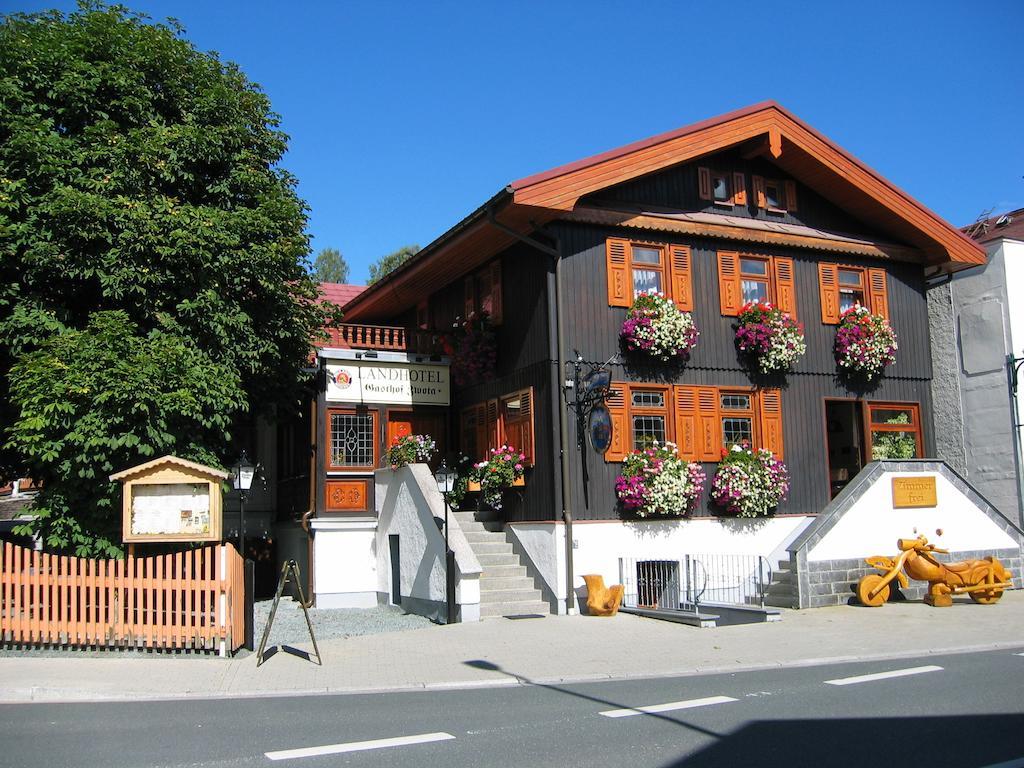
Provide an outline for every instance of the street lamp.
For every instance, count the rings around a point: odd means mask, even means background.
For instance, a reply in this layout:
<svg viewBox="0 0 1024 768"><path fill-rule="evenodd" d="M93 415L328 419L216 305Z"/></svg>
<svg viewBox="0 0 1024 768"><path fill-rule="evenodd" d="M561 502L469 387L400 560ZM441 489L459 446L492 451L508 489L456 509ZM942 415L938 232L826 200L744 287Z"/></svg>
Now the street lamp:
<svg viewBox="0 0 1024 768"><path fill-rule="evenodd" d="M446 610L446 624L454 623L454 554L449 545L449 495L454 487L456 473L447 466L446 461L442 459L441 464L434 473L434 478L444 501L445 510L444 527L445 553L445 588Z"/></svg>
<svg viewBox="0 0 1024 768"><path fill-rule="evenodd" d="M244 448L232 468L233 476L233 488L239 492L240 508L239 546L241 556L245 559L245 519L244 506L247 494L251 488L257 467L248 458Z"/></svg>

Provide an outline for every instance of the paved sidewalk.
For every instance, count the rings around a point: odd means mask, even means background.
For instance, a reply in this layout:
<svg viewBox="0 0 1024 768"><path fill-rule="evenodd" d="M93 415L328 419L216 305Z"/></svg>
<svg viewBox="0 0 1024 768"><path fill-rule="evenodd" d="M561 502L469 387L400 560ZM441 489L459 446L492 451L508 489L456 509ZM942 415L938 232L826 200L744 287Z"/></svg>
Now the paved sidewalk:
<svg viewBox="0 0 1024 768"><path fill-rule="evenodd" d="M783 612L782 622L704 629L627 615L607 619L585 616L495 620L319 642L324 666L279 652L257 669L255 655L232 659L117 654L76 658L38 656L0 658L0 702L52 702L337 693L559 682L688 674L998 648L1024 648L1024 592L1009 592L995 606L980 606L959 598L951 609L934 609L917 602L888 604L876 609L849 606Z"/></svg>

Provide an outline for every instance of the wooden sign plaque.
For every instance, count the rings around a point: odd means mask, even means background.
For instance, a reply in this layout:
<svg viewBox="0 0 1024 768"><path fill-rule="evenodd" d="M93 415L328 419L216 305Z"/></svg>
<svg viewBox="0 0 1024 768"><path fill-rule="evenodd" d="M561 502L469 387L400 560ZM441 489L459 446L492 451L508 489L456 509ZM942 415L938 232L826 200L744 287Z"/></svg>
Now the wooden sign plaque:
<svg viewBox="0 0 1024 768"><path fill-rule="evenodd" d="M936 476L923 475L914 477L892 477L893 508L924 508L937 506Z"/></svg>

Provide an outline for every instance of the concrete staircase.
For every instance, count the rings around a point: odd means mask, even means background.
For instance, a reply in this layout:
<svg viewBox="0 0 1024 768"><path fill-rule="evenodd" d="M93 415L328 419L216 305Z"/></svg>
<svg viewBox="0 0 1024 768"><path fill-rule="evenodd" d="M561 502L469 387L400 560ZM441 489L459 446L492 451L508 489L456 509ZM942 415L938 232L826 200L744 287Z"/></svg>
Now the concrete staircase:
<svg viewBox="0 0 1024 768"><path fill-rule="evenodd" d="M550 607L534 584L519 556L514 553L512 544L508 541L501 522L484 518L485 513L478 513L471 511L455 511L455 516L467 540L483 568L480 581L480 618L488 618L512 615L535 614L546 615L550 613Z"/></svg>
<svg viewBox="0 0 1024 768"><path fill-rule="evenodd" d="M798 591L796 571L796 563L790 559L779 561L778 568L773 570L765 601L765 606L794 609L798 607Z"/></svg>

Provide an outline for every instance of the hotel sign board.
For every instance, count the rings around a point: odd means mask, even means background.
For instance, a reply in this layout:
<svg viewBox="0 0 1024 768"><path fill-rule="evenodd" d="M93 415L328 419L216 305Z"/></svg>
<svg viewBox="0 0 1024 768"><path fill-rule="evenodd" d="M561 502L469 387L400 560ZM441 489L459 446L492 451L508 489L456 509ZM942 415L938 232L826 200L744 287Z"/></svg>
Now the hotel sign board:
<svg viewBox="0 0 1024 768"><path fill-rule="evenodd" d="M408 405L450 405L449 367L445 364L431 364L365 360L346 360L327 364L327 381L326 398L327 402L397 404Z"/></svg>
<svg viewBox="0 0 1024 768"><path fill-rule="evenodd" d="M920 508L937 506L936 476L916 476L914 477L892 477L893 508Z"/></svg>

